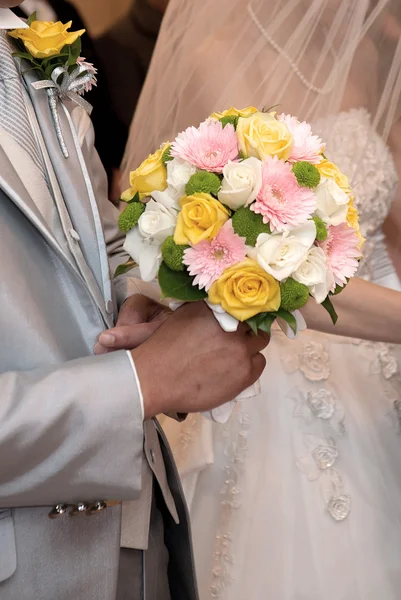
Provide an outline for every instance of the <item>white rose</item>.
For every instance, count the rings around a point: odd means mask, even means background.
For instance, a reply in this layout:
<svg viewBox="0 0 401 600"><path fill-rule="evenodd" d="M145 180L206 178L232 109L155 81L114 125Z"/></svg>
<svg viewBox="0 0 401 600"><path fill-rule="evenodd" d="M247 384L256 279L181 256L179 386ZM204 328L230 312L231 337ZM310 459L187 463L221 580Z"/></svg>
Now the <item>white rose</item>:
<svg viewBox="0 0 401 600"><path fill-rule="evenodd" d="M151 197L159 204L170 210L172 210L176 212L181 210L179 203L179 198L177 199L171 189L167 188L166 190L162 191L156 191L152 192Z"/></svg>
<svg viewBox="0 0 401 600"><path fill-rule="evenodd" d="M166 238L174 233L177 218L177 214L174 210L163 205L152 199L147 203L144 213L141 216L138 222L138 226L130 230L125 238L124 249L139 266L141 277L143 281L152 281L157 275L158 270L162 261L161 248L162 244Z"/></svg>
<svg viewBox="0 0 401 600"><path fill-rule="evenodd" d="M218 195L218 199L224 204L235 211L242 206L247 206L256 199L262 184L262 164L259 159L252 157L238 163L230 161L223 169L223 178L221 190Z"/></svg>
<svg viewBox="0 0 401 600"><path fill-rule="evenodd" d="M320 183L315 191L317 202L316 215L324 221L328 225L336 226L346 221L348 207L349 197L339 186L333 179L327 178L322 178Z"/></svg>
<svg viewBox="0 0 401 600"><path fill-rule="evenodd" d="M311 295L312 295L319 304L325 300L332 285L332 279L328 270L326 256L324 252L321 248L313 246L309 251L305 259L296 271L292 275L293 279L307 286Z"/></svg>
<svg viewBox="0 0 401 600"><path fill-rule="evenodd" d="M316 228L314 222L311 220L304 225L282 233L267 234L265 233L260 234L257 239L256 247L249 252L252 258L256 258L257 261L262 268L280 282L281 281L292 275L300 266L303 263L310 248L313 244L316 236Z"/></svg>
<svg viewBox="0 0 401 600"><path fill-rule="evenodd" d="M185 161L177 158L175 158L167 163L167 178L168 190L175 199L179 199L185 195L185 188L191 176L196 173L196 167Z"/></svg>
<svg viewBox="0 0 401 600"><path fill-rule="evenodd" d="M173 209L167 207L153 199L151 199L146 205L145 210L138 220L138 227L139 231L143 237L152 243L156 244L159 243L161 244L168 236L173 235L177 219L177 215Z"/></svg>

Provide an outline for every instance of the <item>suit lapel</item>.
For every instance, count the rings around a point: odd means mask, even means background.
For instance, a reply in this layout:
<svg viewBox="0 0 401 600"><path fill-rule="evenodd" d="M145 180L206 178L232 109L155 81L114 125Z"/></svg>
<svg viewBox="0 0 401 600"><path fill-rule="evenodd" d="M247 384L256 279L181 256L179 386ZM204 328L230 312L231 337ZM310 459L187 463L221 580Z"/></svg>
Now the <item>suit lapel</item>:
<svg viewBox="0 0 401 600"><path fill-rule="evenodd" d="M54 202L43 180L42 174L27 154L23 152L17 142L6 132L0 128L0 163L2 167L0 173L0 187L10 199L14 202L21 212L41 234L45 240L63 261L70 270L85 284L99 308L106 326L112 326L112 320L105 310L103 299L95 281L91 287L95 289L95 294L91 293L90 287L80 271L68 250L66 243L63 248L39 210L32 193L37 196L42 195L41 201L47 196L49 202ZM25 186L29 184L30 193ZM40 189L41 184L45 189Z"/></svg>
<svg viewBox="0 0 401 600"><path fill-rule="evenodd" d="M77 153L75 143L70 126L60 102L58 104L58 111L61 129L69 152L69 159L64 158L60 148L48 102L48 97L45 90L35 90L31 84L38 79L36 73L31 70L24 73L23 77L25 81L27 91L31 99L50 159L66 206L72 221L74 228L79 234L81 241L81 246L85 259L101 288L103 277L99 252L99 246L96 228L87 187L88 183L85 179Z"/></svg>
<svg viewBox="0 0 401 600"><path fill-rule="evenodd" d="M69 158L65 159L60 149L45 90L35 90L31 84L38 79L37 74L31 70L26 70L23 74L23 82L31 100L35 116L38 122L44 146L56 179L56 185L52 185L54 200L57 204L59 211L66 213L79 237L79 246L75 247L76 251L74 255L80 270L92 295L96 301L107 325L111 327L113 323L112 316L108 308L112 299L111 285L108 261L104 238L96 203L88 174L83 172L83 168L77 152L77 141L74 137L71 124L67 118L63 106L59 102L58 110L61 128L69 151Z"/></svg>
<svg viewBox="0 0 401 600"><path fill-rule="evenodd" d="M40 188L40 183L45 184L38 169L28 155L23 152L16 141L6 132L0 127L0 162L2 166L0 173L0 186L14 203L18 206L21 211L32 223L40 232L53 249L77 272L77 270L70 258L61 247L49 226L43 217L30 193L29 194L20 176L21 171L24 170L26 177L30 179L31 187L39 194L43 192ZM46 190L51 202L51 197L47 189Z"/></svg>

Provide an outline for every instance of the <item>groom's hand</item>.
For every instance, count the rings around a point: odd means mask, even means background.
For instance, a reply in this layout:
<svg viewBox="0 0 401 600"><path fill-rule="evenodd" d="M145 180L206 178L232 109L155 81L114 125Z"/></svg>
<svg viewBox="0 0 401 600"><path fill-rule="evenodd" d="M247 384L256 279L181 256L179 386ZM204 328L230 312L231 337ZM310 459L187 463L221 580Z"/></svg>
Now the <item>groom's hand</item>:
<svg viewBox="0 0 401 600"><path fill-rule="evenodd" d="M132 351L144 398L145 414L147 418L163 413L184 413L208 410L232 400L259 378L265 366L265 357L260 353L267 345L270 339L267 334L254 335L248 326L241 324L236 332L225 333L204 301L187 304L170 316L154 334L144 343Z"/></svg>
<svg viewBox="0 0 401 600"><path fill-rule="evenodd" d="M121 349L132 350L141 344L149 338L171 314L171 310L153 300L141 295L135 295L128 298L122 306L115 327L100 334L98 341L94 349L95 354L101 354Z"/></svg>

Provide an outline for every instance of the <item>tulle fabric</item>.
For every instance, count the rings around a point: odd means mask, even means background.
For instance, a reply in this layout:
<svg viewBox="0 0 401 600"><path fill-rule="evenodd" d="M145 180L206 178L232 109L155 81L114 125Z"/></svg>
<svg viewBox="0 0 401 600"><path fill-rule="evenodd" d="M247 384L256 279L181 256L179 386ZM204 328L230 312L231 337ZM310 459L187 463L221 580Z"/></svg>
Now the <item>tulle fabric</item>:
<svg viewBox="0 0 401 600"><path fill-rule="evenodd" d="M367 347L353 346L343 340L308 332L291 346L279 331L275 331L267 356L268 366L262 379L263 395L247 405L241 403L236 414L223 429L214 427L214 465L201 472L192 498L191 513L201 600L217 597L223 600L259 600L264 597L283 600L398 600L401 580L399 561L401 546L401 493L399 469L399 436L392 428L392 400L384 392L384 375L374 372L373 359ZM322 420L314 422L295 414L298 406L308 392L317 392L322 389L330 390L344 410L344 435L335 438L339 454L334 467L343 480L344 494L350 497L351 511L344 521L336 523L328 513L324 498L325 473L312 482L296 463L308 454L306 436L324 440L329 438ZM306 355L310 341L327 352L331 375L323 381L309 381L301 371L291 373L283 369L293 354ZM327 365L325 360L321 366L322 374Z"/></svg>
<svg viewBox="0 0 401 600"><path fill-rule="evenodd" d="M302 120L313 121L320 117L361 106L369 111L375 129L386 139L400 112L399 99L401 84L401 45L399 34L401 23L401 5L398 0L220 0L170 0L148 75L133 122L123 164L122 186L127 187L129 172L162 143L172 139L184 128L202 122L212 111L220 111L234 104L238 107L253 105L261 109L278 104L277 110L295 114Z"/></svg>

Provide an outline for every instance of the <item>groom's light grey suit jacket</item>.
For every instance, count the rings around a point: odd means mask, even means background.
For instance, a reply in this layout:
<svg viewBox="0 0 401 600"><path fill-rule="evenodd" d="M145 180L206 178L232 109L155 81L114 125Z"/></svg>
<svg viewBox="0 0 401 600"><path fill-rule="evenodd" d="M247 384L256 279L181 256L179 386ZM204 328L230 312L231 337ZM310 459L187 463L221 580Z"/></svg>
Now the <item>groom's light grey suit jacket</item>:
<svg viewBox="0 0 401 600"><path fill-rule="evenodd" d="M107 201L105 176L93 147L93 135L88 116L79 107L70 112L60 106L61 125L71 157L62 157L50 114L45 91L35 91L30 84L36 77L32 72L24 74L28 112L48 169L50 187L30 157L6 131L0 128L0 463L0 600L115 600L120 545L142 549L147 548L153 474L159 483L167 508L166 538L169 546L173 598L196 598L185 510L167 445L159 444L160 433L153 421L143 424L140 401L133 370L125 351L94 357L92 349L99 332L112 325L119 303L136 290L134 280L124 276L114 284L109 276L118 264L125 261L114 207ZM92 516L65 514L53 520L47 516L54 504L73 504L105 500L131 501L108 508Z"/></svg>

